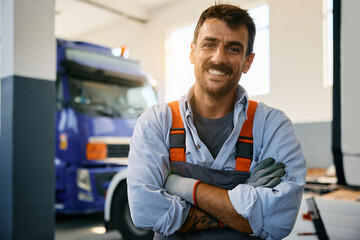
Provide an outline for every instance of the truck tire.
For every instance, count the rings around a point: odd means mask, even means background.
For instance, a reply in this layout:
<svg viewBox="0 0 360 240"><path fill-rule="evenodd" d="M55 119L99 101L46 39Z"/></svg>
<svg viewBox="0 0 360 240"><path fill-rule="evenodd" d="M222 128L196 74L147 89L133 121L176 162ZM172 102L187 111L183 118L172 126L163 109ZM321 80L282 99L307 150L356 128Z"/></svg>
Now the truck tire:
<svg viewBox="0 0 360 240"><path fill-rule="evenodd" d="M121 234L124 240L153 240L153 232L151 231L141 229L136 227L133 223L131 218L130 213L127 195L127 187L126 182L121 182L117 188L113 196L111 214L114 224L116 228Z"/></svg>

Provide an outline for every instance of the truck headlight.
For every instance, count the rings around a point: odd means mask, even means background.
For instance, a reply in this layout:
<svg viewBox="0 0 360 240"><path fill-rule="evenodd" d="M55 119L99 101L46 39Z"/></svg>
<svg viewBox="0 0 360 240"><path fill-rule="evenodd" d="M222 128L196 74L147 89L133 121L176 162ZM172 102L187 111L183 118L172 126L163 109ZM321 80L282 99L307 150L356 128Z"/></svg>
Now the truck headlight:
<svg viewBox="0 0 360 240"><path fill-rule="evenodd" d="M77 186L82 189L86 190L90 192L92 191L90 175L88 170L86 169L78 169L77 172Z"/></svg>

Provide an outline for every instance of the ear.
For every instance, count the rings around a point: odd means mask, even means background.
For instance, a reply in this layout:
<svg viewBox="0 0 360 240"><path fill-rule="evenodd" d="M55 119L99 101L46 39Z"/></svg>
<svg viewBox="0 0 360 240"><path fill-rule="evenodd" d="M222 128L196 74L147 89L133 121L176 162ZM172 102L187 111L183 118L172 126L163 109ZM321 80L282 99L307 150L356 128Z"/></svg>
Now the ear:
<svg viewBox="0 0 360 240"><path fill-rule="evenodd" d="M245 65L244 63L243 72L245 75L249 70L253 61L254 57L255 57L255 53L251 53L250 55L246 56Z"/></svg>
<svg viewBox="0 0 360 240"><path fill-rule="evenodd" d="M195 56L195 43L193 42L192 41L191 45L190 60L191 64L194 64Z"/></svg>

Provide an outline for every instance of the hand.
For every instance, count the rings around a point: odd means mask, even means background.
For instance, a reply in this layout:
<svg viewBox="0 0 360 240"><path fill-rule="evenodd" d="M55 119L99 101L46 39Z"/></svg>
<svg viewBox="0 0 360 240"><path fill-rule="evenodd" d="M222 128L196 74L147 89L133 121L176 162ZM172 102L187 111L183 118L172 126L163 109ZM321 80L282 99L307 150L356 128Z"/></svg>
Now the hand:
<svg viewBox="0 0 360 240"><path fill-rule="evenodd" d="M195 186L198 181L194 179L190 178L183 177L175 174L169 174L166 180L164 187L168 192L169 194L178 196L181 198L194 205L193 191Z"/></svg>
<svg viewBox="0 0 360 240"><path fill-rule="evenodd" d="M252 185L254 187L265 187L272 188L276 186L281 182L280 178L285 175L284 164L280 162L275 162L274 158L268 158L264 160L254 169L254 170L251 175L244 184Z"/></svg>

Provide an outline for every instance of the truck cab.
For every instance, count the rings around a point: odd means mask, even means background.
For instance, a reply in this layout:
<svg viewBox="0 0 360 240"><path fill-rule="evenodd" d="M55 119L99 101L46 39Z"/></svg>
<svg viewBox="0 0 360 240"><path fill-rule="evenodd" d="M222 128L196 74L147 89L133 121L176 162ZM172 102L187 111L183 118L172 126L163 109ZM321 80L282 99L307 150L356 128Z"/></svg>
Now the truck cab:
<svg viewBox="0 0 360 240"><path fill-rule="evenodd" d="M104 211L104 203L109 184L114 175L119 172L126 171L129 148L129 140L132 134L137 118L144 110L157 102L155 91L150 83L152 79L137 62L113 55L111 49L89 43L68 41L57 39L56 114L55 128L56 132L56 156L55 160L56 180L56 201L55 205L56 213L65 214L84 214Z"/></svg>

